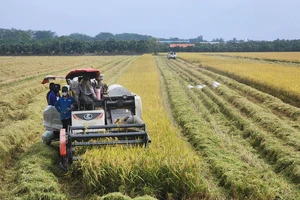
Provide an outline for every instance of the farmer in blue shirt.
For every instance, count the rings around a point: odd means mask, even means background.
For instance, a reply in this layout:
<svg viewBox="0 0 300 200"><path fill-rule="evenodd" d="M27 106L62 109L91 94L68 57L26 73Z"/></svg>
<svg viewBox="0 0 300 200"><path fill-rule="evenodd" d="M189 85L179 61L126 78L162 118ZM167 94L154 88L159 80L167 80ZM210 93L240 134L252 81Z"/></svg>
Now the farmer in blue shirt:
<svg viewBox="0 0 300 200"><path fill-rule="evenodd" d="M59 96L60 97L59 93L60 87L60 85L58 84L54 84L53 82L52 88L50 85L50 89L49 93L48 91L49 95L47 93L48 97L48 105L54 106L57 101L58 97L59 94Z"/></svg>
<svg viewBox="0 0 300 200"><path fill-rule="evenodd" d="M68 126L72 125L71 124L71 110L73 110L75 106L75 101L68 93L68 87L64 86L63 88L62 86L62 95L55 104L55 106L56 110L60 113L60 117L63 125L63 128L67 130Z"/></svg>
<svg viewBox="0 0 300 200"><path fill-rule="evenodd" d="M50 94L53 90L55 84L52 82L49 84L49 90L46 96L46 99L48 103L48 105L50 105L49 102L49 96Z"/></svg>
<svg viewBox="0 0 300 200"><path fill-rule="evenodd" d="M57 101L57 99L56 95L53 90L52 90L49 95L48 98L48 105L54 106Z"/></svg>

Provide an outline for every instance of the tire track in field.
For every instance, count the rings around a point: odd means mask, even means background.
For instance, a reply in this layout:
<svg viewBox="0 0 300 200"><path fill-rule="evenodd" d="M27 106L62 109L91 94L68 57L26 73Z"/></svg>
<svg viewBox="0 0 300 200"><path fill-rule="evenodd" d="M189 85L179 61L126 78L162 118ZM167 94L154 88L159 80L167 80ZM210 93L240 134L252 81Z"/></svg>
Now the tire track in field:
<svg viewBox="0 0 300 200"><path fill-rule="evenodd" d="M224 114L226 109L222 108L223 104L222 103L229 104L226 102L221 102L219 104L215 103L214 95L217 96L213 91L207 92L203 92L200 90L188 90L186 87L188 83L199 84L199 77L195 77L196 71L191 71L189 74L186 69L176 61L168 61L159 57L155 58L161 63L164 63L159 67L167 67L178 79L178 80L182 86L182 90L187 90L185 93L190 99L192 108L198 112L201 117L205 119L205 126L208 126L221 141L224 148L231 150L230 154L235 155L236 159L234 162L241 163L237 165L244 165L248 170L247 174L252 172L261 174L263 176L275 178L274 184L268 180L263 180L265 184L273 186L266 190L272 191L272 187L275 187L280 197L280 191L285 191L288 187L291 192L295 189L295 196L299 195L299 189L297 190L293 184L289 184L289 181L284 179L286 178L280 174L276 174L276 170L269 170L273 167L262 160L256 150L250 145L248 140L243 135L243 129L239 130L239 124L235 122L236 118L230 118L230 113ZM214 166L213 162L217 162L211 154L210 150L204 150L209 160L212 160L212 168L219 172L220 179L225 182L224 187L229 184L233 187L244 187L231 181L230 176L226 175L227 171L225 166L225 171L222 172L222 167ZM206 140L197 142L196 147ZM235 109L234 106L226 108L229 109ZM208 88L202 91L207 91L212 89ZM242 172L236 172L237 176ZM222 179L224 175L228 179ZM195 143L192 138L191 142ZM232 169L236 168L232 165ZM202 79L202 84L205 82ZM222 101L222 98L217 100ZM218 154L222 154L220 151ZM241 177L242 181L243 177Z"/></svg>

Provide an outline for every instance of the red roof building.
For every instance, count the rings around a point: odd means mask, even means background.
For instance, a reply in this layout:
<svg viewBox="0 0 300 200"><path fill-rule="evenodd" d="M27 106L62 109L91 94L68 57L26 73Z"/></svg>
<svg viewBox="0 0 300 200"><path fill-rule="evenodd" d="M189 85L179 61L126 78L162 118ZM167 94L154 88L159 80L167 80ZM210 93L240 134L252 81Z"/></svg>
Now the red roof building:
<svg viewBox="0 0 300 200"><path fill-rule="evenodd" d="M185 48L190 46L193 47L196 45L192 44L170 44L170 48L179 47Z"/></svg>

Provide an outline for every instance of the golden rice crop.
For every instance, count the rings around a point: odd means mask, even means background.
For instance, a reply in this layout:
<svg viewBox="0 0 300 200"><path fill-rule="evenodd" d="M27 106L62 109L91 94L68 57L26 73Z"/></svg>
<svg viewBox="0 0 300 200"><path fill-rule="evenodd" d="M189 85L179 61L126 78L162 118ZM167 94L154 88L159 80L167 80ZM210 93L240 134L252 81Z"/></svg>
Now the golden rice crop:
<svg viewBox="0 0 300 200"><path fill-rule="evenodd" d="M27 140L35 134L39 134L39 130L43 130L42 125L42 112L46 105L46 94L48 91L48 84L42 85L41 83L45 75L61 73L65 74L70 70L75 68L84 66L88 67L86 63L90 64L95 67L105 66L103 70L107 70L112 65L116 65L119 60L123 61L127 59L132 59L135 57L119 57L111 57L74 57L74 61L69 57L65 57L66 61L61 57L0 57L1 77L6 82L2 86L0 82L0 90L1 94L0 107L0 156L2 161L13 149L26 145ZM55 82L64 85L66 81L60 81L56 80ZM43 71L41 74L37 73L39 71ZM22 146L19 142L23 142Z"/></svg>
<svg viewBox="0 0 300 200"><path fill-rule="evenodd" d="M253 52L241 53L237 53L233 52L235 53L214 53L212 54L217 55L224 56L222 55L228 56L246 58L250 58L266 60L270 60L274 61L278 60L279 61L296 62L300 62L300 52Z"/></svg>
<svg viewBox="0 0 300 200"><path fill-rule="evenodd" d="M13 69L16 71L15 76L11 75L7 76L7 80L9 84L0 85L1 98L0 103L0 173L1 180L0 196L3 197L16 196L26 199L67 199L60 191L60 187L57 178L54 174L53 170L59 167L57 161L58 157L56 145L48 146L41 143L41 136L44 131L42 121L44 108L47 104L45 98L48 91L48 85L42 85L41 82L46 75L58 72L65 74L72 69L82 67L88 67L87 62L93 66L101 68L102 71L110 73L110 69L114 66L117 70L121 70L129 65L136 58L133 56L118 56L107 59L92 57L80 57L76 58L73 64L62 67L54 67L53 63L57 63L56 59L63 61L62 57L37 57L34 59L31 57L13 57L20 61L13 64L8 68L2 63L8 57L1 57L2 70ZM44 74L35 74L35 70L39 70L39 61L44 67ZM12 177L10 184L3 184L5 179L9 179L8 174ZM16 164L16 168L8 168L3 166L12 165L12 161ZM28 74L24 74L23 68L28 68L31 72ZM61 81L55 80L54 82L64 85L66 81ZM32 65L22 61L28 59L32 61ZM14 161L15 156L19 157L18 161ZM25 150L26 154L20 154ZM11 192L8 188L14 188ZM65 57L67 61L70 57Z"/></svg>
<svg viewBox="0 0 300 200"><path fill-rule="evenodd" d="M281 64L269 63L256 61L237 59L224 57L212 56L208 54L190 53L182 53L177 55L181 58L191 62L200 64L205 67L207 67L221 71L226 73L235 75L259 84L264 85L272 90L285 92L288 95L293 96L296 98L300 98L300 68L298 67Z"/></svg>
<svg viewBox="0 0 300 200"><path fill-rule="evenodd" d="M75 163L71 174L78 182L79 193L91 195L91 199L129 198L123 194L133 197L147 194L160 199L225 199L231 197L249 197L266 198L280 194L278 198L283 197L294 197L299 191L292 192L294 187L286 187L287 178L282 182L280 187L272 189L283 179L275 179L268 169L264 175L267 181L254 178L260 176L259 172L264 162L258 163L259 159L252 160L252 154L244 150L240 156L248 162L241 161L235 157L243 147L244 143L230 146L237 151L229 154L222 160L223 155L231 149L226 146L216 146L217 139L212 139L209 126L214 126L200 117L199 111L183 112L188 107L193 107L193 103L184 103L174 87L173 83L180 88L178 78L191 78L187 72L189 67L177 73L176 77L169 80L166 76L162 79L151 55L145 55L136 59L136 56L88 57L0 57L0 90L1 94L0 107L0 175L1 179L0 196L9 199L17 198L24 199L63 199L70 198L65 177L61 179L58 169L58 149L56 145L46 146L39 141L44 130L42 126L42 112L46 104L45 96L49 86L40 84L43 77L48 74L60 74L65 75L70 69L93 66L105 74L105 82L109 84L118 83L133 92L141 96L143 104L143 119L146 123L152 143L147 149L139 148L111 147L88 150L83 156L83 160ZM297 165L291 157L276 152L285 152L272 145L272 139L264 138L265 135L253 128L243 134L249 134L249 141L266 140L261 146L263 158L270 154L285 165L273 165L277 168L281 166ZM176 105L171 110L181 118L181 126L188 132L193 132L195 140L188 140L202 150L197 152L182 138L178 129L174 128L163 104L163 92L168 93L161 88L169 81L168 92ZM8 178L6 174L8 169L4 167L11 158L11 154L18 157L15 168L9 171L14 179L10 181L1 181ZM206 102L213 105L212 110L219 112L223 109L218 107L224 96ZM196 101L200 106L201 100L194 96L193 101L188 100L192 91L186 94L183 87L179 90L188 102ZM299 173L299 168L287 169L291 175ZM153 199L149 196L144 196L139 199ZM104 195L110 192L117 192L100 197L96 194ZM20 156L20 149L27 152ZM227 138L234 137L228 132ZM240 124L248 122L241 119ZM277 188L286 188L283 192ZM203 124L196 123L199 119ZM202 94L208 94L208 90ZM215 147L220 148L217 152ZM200 156L206 154L205 158ZM12 185L6 186L8 182Z"/></svg>
<svg viewBox="0 0 300 200"><path fill-rule="evenodd" d="M38 56L22 57L17 56L13 57L0 57L0 87L5 84L18 82L18 81L26 79L27 80L42 75L65 75L65 72L75 68L88 68L92 67L94 68L98 68L104 64L120 59L124 59L126 57L122 56L111 57L107 56L84 56L80 57L72 56L65 57L57 56Z"/></svg>
<svg viewBox="0 0 300 200"><path fill-rule="evenodd" d="M295 199L299 196L299 192L296 186L299 182L299 157L296 152L291 150L286 144L282 145L276 138L271 136L263 130L259 129L250 119L246 119L242 109L240 114L235 107L230 105L243 98L233 91L226 89L226 85L222 85L216 89L210 89L213 79L202 73L204 68L200 72L198 67L189 64L181 61L168 61L164 59L156 57L159 68L160 68L168 86L168 91L175 116L193 145L209 159L210 167L218 178L220 185L226 188L229 192L231 198L246 199L273 199L276 197L286 199ZM188 84L194 85L199 84L205 84L208 86L201 90L193 89L186 89ZM269 126L278 128L282 123L276 123L271 122ZM245 100L240 103L244 106L253 105ZM273 115L260 112L259 114L269 118ZM259 156L255 155L253 148L257 149ZM234 97L227 100L226 95ZM248 114L249 118L256 118ZM273 130L269 130L271 135L273 134ZM255 112L255 108L250 108ZM291 178L286 181L286 177ZM291 184L291 180L296 185ZM281 177L284 173L285 178ZM251 146L245 142L248 141ZM266 164L266 160L270 165ZM265 158L265 161L260 158ZM208 109L206 110L203 105Z"/></svg>
<svg viewBox="0 0 300 200"><path fill-rule="evenodd" d="M146 194L155 196L159 198L167 198L168 196L176 198L186 198L192 196L199 198L207 198L212 195L216 196L220 196L220 192L214 186L210 188L210 181L204 181L205 172L205 168L201 158L196 155L191 148L181 137L178 130L172 126L163 106L160 90L158 71L153 58L151 55L144 55L136 60L126 71L117 82L133 92L141 96L143 104L143 119L147 125L149 134L152 140L151 146L146 149L140 148L108 147L103 149L94 149L86 152L81 163L81 168L85 184L88 191L102 194L119 191L133 195L142 195Z"/></svg>

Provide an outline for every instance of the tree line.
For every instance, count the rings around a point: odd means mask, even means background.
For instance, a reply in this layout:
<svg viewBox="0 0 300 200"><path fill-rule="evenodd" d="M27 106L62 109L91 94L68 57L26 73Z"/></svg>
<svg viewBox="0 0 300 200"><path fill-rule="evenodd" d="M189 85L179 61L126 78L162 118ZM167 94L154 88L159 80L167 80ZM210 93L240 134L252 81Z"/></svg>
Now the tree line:
<svg viewBox="0 0 300 200"><path fill-rule="evenodd" d="M49 31L32 31L30 30L26 31L14 29L0 29L0 55L54 55L77 54L89 53L102 54L130 54L155 52L159 50L159 44L157 40L149 36L127 33L114 35L110 33L99 33L94 38L87 35L75 33L68 36L62 36L58 37L55 32Z"/></svg>
<svg viewBox="0 0 300 200"><path fill-rule="evenodd" d="M215 43L212 44L208 43L202 44L196 43L194 47L185 47L187 48L177 47L171 48L172 51L181 52L287 52L300 51L300 40L282 40L276 39L278 40L270 41L262 41L232 42L234 41Z"/></svg>
<svg viewBox="0 0 300 200"><path fill-rule="evenodd" d="M163 52L173 51L178 52L263 52L286 51L300 51L300 40L285 40L263 41L243 41L234 39L227 42L225 42L222 38L214 40L220 43L198 43L204 41L202 35L190 40L190 43L194 43L195 47L189 47L185 48L179 47L170 48L168 43L160 43L159 40L150 36L131 33L115 34L104 32L98 34L94 37L89 36L84 34L74 33L67 36L57 36L55 32L49 31L26 31L14 29L0 29L0 55L65 55L91 53L96 54L135 54ZM171 38L175 40L179 40L179 38Z"/></svg>
<svg viewBox="0 0 300 200"><path fill-rule="evenodd" d="M0 40L8 42L21 41L27 43L25 42L40 41L44 41L51 40L55 38L59 38L56 34L55 32L49 31L37 31L29 30L7 29L1 29L0 27ZM103 40L107 40L111 39L120 40L150 40L154 38L152 37L147 35L143 35L134 33L128 33L114 34L107 32L101 32L94 37L89 36L89 35L77 33L73 33L69 35L65 36L67 37L74 40L94 41Z"/></svg>
<svg viewBox="0 0 300 200"><path fill-rule="evenodd" d="M139 54L153 52L155 51L155 46L157 46L157 42L150 40L144 40L134 41L136 40L128 41L118 41L114 39L110 39L106 41L92 41L94 42L78 40L73 40L69 38L56 38L47 42L38 42L24 43L20 42L14 43L0 43L0 55L54 55L77 54L91 53L98 54Z"/></svg>

